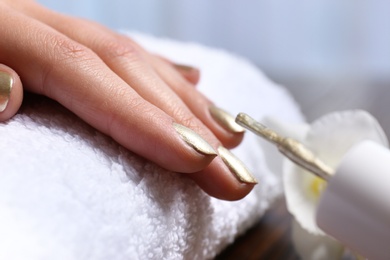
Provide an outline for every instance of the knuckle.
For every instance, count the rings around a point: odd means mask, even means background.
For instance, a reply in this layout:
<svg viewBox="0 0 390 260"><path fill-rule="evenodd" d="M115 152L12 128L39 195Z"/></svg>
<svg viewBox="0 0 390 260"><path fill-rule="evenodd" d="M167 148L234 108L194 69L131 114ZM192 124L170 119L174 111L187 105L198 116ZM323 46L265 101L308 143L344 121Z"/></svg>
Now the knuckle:
<svg viewBox="0 0 390 260"><path fill-rule="evenodd" d="M129 42L124 40L118 39L111 39L103 41L100 45L100 51L99 51L101 55L109 59L117 59L126 58L139 59L141 55L137 49Z"/></svg>
<svg viewBox="0 0 390 260"><path fill-rule="evenodd" d="M49 33L42 37L44 46L45 54L46 58L42 64L42 73L41 86L39 90L41 94L44 94L51 97L51 88L49 88L51 79L53 79L59 67L63 69L69 66L76 67L75 64L79 64L85 61L93 60L95 56L94 56L93 52L86 47L60 34L55 34Z"/></svg>
<svg viewBox="0 0 390 260"><path fill-rule="evenodd" d="M60 62L69 61L74 62L72 61L79 60L90 59L92 55L92 51L86 47L68 38L61 35L55 35L50 37L46 44L50 45L53 52L53 57L55 61Z"/></svg>

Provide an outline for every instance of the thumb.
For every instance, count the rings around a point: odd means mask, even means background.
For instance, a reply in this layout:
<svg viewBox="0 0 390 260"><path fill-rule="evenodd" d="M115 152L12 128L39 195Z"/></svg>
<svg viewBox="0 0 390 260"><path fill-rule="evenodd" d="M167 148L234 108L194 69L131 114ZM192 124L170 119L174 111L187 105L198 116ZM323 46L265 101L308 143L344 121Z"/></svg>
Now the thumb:
<svg viewBox="0 0 390 260"><path fill-rule="evenodd" d="M5 65L0 64L0 122L6 121L16 114L21 105L23 98L23 90L21 81L17 73L12 69Z"/></svg>

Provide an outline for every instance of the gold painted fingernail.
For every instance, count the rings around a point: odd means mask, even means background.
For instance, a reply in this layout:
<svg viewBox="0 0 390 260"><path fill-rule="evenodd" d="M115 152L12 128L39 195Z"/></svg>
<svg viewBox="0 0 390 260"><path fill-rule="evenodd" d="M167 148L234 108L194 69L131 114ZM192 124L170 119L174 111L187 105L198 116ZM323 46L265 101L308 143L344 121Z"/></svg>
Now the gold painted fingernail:
<svg viewBox="0 0 390 260"><path fill-rule="evenodd" d="M0 71L0 112L3 112L6 108L8 104L12 87L13 83L13 79L10 74Z"/></svg>
<svg viewBox="0 0 390 260"><path fill-rule="evenodd" d="M210 106L209 109L211 115L216 122L217 122L226 130L233 133L242 133L246 130L235 122L235 118L229 113L224 110L219 108L215 106Z"/></svg>
<svg viewBox="0 0 390 260"><path fill-rule="evenodd" d="M172 123L175 129L184 141L190 146L198 152L204 155L212 155L216 156L217 154L213 147L198 134L194 131L182 125L176 123Z"/></svg>
<svg viewBox="0 0 390 260"><path fill-rule="evenodd" d="M179 64L172 64L179 70L180 70L188 72L195 70L196 70L195 68L187 65Z"/></svg>
<svg viewBox="0 0 390 260"><path fill-rule="evenodd" d="M230 170L240 182L244 183L253 184L257 184L258 182L246 167L241 160L240 161L237 157L224 147L220 146L218 149L218 152L220 156L224 162Z"/></svg>

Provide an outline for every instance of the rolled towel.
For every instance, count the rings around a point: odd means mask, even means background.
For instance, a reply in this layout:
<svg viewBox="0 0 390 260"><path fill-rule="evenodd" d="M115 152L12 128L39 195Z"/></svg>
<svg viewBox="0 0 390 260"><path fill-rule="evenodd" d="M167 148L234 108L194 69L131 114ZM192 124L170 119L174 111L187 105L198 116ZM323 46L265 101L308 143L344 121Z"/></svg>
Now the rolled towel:
<svg viewBox="0 0 390 260"><path fill-rule="evenodd" d="M282 191L280 181L270 170L265 160L262 148L254 135L247 134L242 144L233 151L248 167L260 182L245 199L234 202L222 201L209 197L191 181L178 174L169 172L128 151L108 137L95 130L55 102L38 96L29 96L20 112L10 120L0 124L0 222L0 259L207 259L213 257L259 219L272 202ZM259 118L265 115L274 115L291 122L303 121L299 108L286 90L267 79L256 67L246 60L224 51L210 48L196 44L156 38L142 34L125 32L146 48L179 63L191 65L201 70L201 79L197 87L219 106L232 113L245 112Z"/></svg>

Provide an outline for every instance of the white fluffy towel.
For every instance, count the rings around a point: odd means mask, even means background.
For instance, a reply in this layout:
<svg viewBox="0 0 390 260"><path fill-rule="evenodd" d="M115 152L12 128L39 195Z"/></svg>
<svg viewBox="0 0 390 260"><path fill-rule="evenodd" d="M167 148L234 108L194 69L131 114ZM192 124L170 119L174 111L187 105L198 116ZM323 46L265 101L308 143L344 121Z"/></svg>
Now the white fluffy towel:
<svg viewBox="0 0 390 260"><path fill-rule="evenodd" d="M213 257L258 220L276 197L282 193L280 180L272 174L265 160L258 138L247 132L243 143L232 152L243 160L259 181L252 193L242 200L234 202L221 201L208 196L188 179L162 169L125 149L109 138L90 127L61 106L47 99L39 97L28 100L21 111L12 119L0 125L0 259L13 260L60 259L208 259ZM160 54L178 63L191 65L201 69L201 78L198 88L219 106L234 114L245 112L258 119L266 115L274 115L291 122L303 121L300 111L286 90L276 85L265 77L256 67L245 60L223 51L209 48L196 44L179 42L166 39L159 39L131 32L132 37L150 51Z"/></svg>

